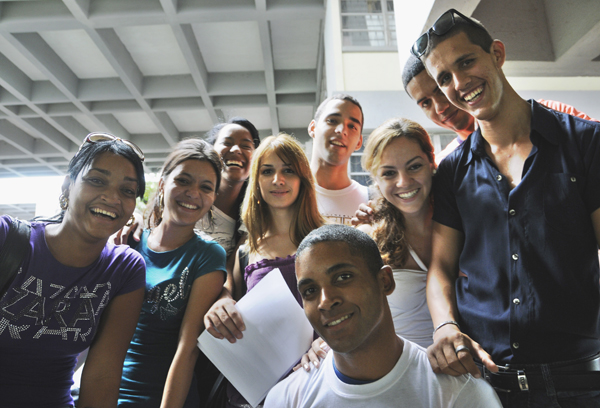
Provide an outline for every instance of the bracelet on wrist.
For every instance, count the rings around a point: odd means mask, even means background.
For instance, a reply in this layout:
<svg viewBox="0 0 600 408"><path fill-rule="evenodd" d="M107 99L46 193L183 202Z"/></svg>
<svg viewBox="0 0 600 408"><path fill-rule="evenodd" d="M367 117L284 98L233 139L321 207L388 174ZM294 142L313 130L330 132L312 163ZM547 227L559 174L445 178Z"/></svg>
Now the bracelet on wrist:
<svg viewBox="0 0 600 408"><path fill-rule="evenodd" d="M453 325L457 326L460 331L460 326L457 321L452 320L448 320L441 323L436 327L435 328L432 334L432 336L441 328L446 325L452 324Z"/></svg>

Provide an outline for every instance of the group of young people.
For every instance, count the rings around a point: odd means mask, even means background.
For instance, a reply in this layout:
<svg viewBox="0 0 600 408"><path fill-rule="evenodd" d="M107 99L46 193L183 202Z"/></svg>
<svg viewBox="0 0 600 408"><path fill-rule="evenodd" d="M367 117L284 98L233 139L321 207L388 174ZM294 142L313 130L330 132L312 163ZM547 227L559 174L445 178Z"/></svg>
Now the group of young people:
<svg viewBox="0 0 600 408"><path fill-rule="evenodd" d="M135 201L144 194L143 152L130 142L107 134L89 134L71 161L60 199L62 212L54 218L31 222L30 254L0 299L0 394L6 407L72 407L71 378L79 353L88 348L77 407L198 407L204 404L214 379L195 342L202 330L226 342L243 341L244 321L235 303L271 271L278 268L318 336L296 371L271 389L264 407L344 406L503 407L600 406L600 298L598 260L600 230L600 124L520 99L502 73L506 49L478 22L452 9L443 14L415 43L403 73L405 89L433 122L456 131L457 139L438 168L430 138L420 125L407 119L390 119L375 129L367 139L362 163L373 179L371 191L348 177L350 155L362 147L364 116L359 102L348 94L329 97L320 105L307 129L313 142L310 162L296 139L283 133L260 141L256 128L246 119L234 118L211 129L207 140L189 139L178 142L164 163L157 191L144 217L134 213ZM228 385L227 407L248 407L240 393ZM12 220L0 216L0 246L4 244Z"/></svg>

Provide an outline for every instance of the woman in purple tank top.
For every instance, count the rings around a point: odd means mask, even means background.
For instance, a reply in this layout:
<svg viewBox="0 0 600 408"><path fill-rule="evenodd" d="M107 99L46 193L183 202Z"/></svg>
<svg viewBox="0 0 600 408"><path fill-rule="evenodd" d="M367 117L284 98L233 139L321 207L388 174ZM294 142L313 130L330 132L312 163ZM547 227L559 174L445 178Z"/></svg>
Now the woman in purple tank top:
<svg viewBox="0 0 600 408"><path fill-rule="evenodd" d="M313 178L308 161L302 148L294 138L284 133L264 140L254 154L249 184L242 207L242 219L248 230L248 242L237 252L232 284L224 286L221 296L205 316L205 328L215 337L221 339L225 338L232 343L243 337L244 323L234 304L273 269L279 268L290 289L300 304L302 304L296 285L294 262L296 249L303 238L311 231L323 225L324 221L318 210ZM247 403L231 385L228 389L228 407L240 407ZM242 263L249 264L242 270Z"/></svg>

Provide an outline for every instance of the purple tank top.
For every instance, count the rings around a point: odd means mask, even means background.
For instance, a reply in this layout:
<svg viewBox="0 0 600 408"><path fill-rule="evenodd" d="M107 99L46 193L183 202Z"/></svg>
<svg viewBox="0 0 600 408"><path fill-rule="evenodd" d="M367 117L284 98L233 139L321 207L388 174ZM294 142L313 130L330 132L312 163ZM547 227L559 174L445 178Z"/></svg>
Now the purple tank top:
<svg viewBox="0 0 600 408"><path fill-rule="evenodd" d="M247 265L245 269L244 278L246 283L247 291L248 292L269 273L274 269L279 268L285 281L296 300L302 307L302 301L301 296L297 288L297 282L295 272L295 254L284 258L267 259L263 259L255 263Z"/></svg>

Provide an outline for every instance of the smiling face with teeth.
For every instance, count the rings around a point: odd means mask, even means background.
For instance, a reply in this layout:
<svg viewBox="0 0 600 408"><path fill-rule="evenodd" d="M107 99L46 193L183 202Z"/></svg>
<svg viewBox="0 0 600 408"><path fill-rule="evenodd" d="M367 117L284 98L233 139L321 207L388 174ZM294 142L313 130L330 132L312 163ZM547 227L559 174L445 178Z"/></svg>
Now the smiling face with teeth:
<svg viewBox="0 0 600 408"><path fill-rule="evenodd" d="M396 207L406 216L426 213L429 209L431 201L430 196L434 164L428 160L427 156L416 141L404 136L393 139L383 150L378 167L374 170L375 180L384 198Z"/></svg>
<svg viewBox="0 0 600 408"><path fill-rule="evenodd" d="M383 337L380 333L393 332L393 325L389 312L386 296L394 290L393 276L390 268L385 266L375 274L371 271L363 258L349 247L346 242L318 242L302 252L296 262L296 272L299 290L302 296L305 313L312 326L336 353L348 354L368 350Z"/></svg>
<svg viewBox="0 0 600 408"><path fill-rule="evenodd" d="M460 32L438 43L435 47L423 61L429 73L443 92L454 105L468 112L479 120L490 121L494 119L500 110L505 95L504 90L508 83L501 69L505 60L505 53L504 44L496 39L492 44L489 52L484 51L480 46L472 43L464 32Z"/></svg>
<svg viewBox="0 0 600 408"><path fill-rule="evenodd" d="M85 241L95 240L106 241L110 235L121 229L131 216L135 208L138 182L134 166L130 161L121 156L110 153L103 153L94 158L90 165L81 171L74 182L67 176L63 185L63 193L69 197L69 206L64 215L63 226L72 229L73 233Z"/></svg>
<svg viewBox="0 0 600 408"><path fill-rule="evenodd" d="M359 149L362 145L362 123L363 119L362 112L359 106L348 100L332 99L327 103L319 117L310 122L308 129L309 135L314 139L312 153L311 164L316 161L319 165L338 166L346 166L353 152Z"/></svg>
<svg viewBox="0 0 600 408"><path fill-rule="evenodd" d="M214 145L215 150L219 153L223 161L224 165L222 176L229 181L245 181L249 176L251 159L255 150L254 142L250 133L247 129L237 124L228 124L220 130Z"/></svg>
<svg viewBox="0 0 600 408"><path fill-rule="evenodd" d="M206 214L214 202L216 195L215 189L217 181L217 177L214 168L208 161L191 159L181 162L165 177L159 181L159 189L163 190L164 201L163 222L168 223L174 223L181 226L193 225Z"/></svg>

